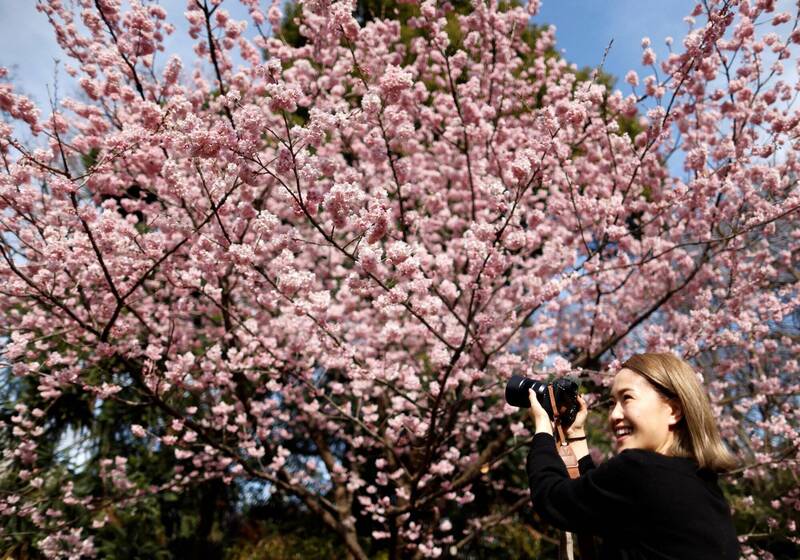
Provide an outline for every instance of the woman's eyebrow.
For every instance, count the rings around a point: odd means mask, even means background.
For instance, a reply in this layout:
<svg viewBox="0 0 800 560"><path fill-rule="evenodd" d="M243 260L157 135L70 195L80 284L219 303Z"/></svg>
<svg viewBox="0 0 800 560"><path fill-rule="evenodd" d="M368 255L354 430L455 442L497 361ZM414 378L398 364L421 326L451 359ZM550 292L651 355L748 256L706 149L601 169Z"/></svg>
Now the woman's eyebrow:
<svg viewBox="0 0 800 560"><path fill-rule="evenodd" d="M613 391L612 389L612 396L614 395L621 394L627 391L634 390L630 387L623 387L617 391Z"/></svg>

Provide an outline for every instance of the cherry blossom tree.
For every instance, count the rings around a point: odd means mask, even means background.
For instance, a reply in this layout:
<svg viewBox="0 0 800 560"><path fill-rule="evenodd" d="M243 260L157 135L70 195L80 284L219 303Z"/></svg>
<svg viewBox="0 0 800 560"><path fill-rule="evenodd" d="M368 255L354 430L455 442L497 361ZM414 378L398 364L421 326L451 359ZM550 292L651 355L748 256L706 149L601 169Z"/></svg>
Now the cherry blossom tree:
<svg viewBox="0 0 800 560"><path fill-rule="evenodd" d="M688 32L660 61L648 38L642 40L642 76L632 70L616 90L554 55L555 29L533 32L529 22L540 6L476 2L458 9L446 2L405 0L398 18L358 18L353 0L308 0L296 6L297 41L285 38L279 1L264 13L256 0L243 0L250 21L232 20L222 0L189 0L185 13L199 66L173 56L161 63L165 35L174 31L162 6L133 0L41 0L37 7L49 19L82 93L40 109L6 83L0 84L2 174L0 178L3 369L8 384L36 388L4 408L0 508L6 541L33 529L46 536L35 543L47 557L96 555L95 536L115 513L159 492L180 492L204 481L253 482L300 503L357 559L385 551L390 558L455 555L493 526L531 515L521 471L530 425L503 398L504 381L514 372L540 379L572 373L600 398L623 358L638 351L674 351L692 362L706 384L726 440L743 465L725 480L747 556L767 558L798 547L798 290L800 245L797 140L798 13L781 12L774 1L703 0L687 18ZM176 460L168 478L155 485L139 475L124 456L104 456L94 464L103 492L79 492L42 439L56 403L74 395L102 407L152 410L151 421L118 427L154 451L170 451ZM592 437L605 448L603 398L593 399ZM24 143L14 135L23 126L42 142Z"/></svg>

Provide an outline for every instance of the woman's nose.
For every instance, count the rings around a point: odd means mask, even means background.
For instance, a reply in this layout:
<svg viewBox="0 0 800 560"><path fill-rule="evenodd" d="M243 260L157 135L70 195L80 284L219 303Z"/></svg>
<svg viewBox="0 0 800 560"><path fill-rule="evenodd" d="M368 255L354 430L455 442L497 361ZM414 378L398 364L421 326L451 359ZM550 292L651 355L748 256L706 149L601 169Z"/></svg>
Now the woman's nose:
<svg viewBox="0 0 800 560"><path fill-rule="evenodd" d="M623 418L622 412L622 408L618 402L614 404L614 405L610 411L609 416L612 425L614 422Z"/></svg>

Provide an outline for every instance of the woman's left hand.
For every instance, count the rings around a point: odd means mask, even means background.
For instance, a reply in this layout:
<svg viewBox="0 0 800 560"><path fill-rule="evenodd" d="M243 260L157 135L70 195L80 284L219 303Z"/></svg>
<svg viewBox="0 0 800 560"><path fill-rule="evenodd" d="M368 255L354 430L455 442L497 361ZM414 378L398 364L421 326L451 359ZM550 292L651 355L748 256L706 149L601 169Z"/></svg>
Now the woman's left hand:
<svg viewBox="0 0 800 560"><path fill-rule="evenodd" d="M552 424L549 415L539 402L534 391L530 388L528 392L531 405L528 411L529 415L534 422L536 429L536 433L544 432L552 435Z"/></svg>

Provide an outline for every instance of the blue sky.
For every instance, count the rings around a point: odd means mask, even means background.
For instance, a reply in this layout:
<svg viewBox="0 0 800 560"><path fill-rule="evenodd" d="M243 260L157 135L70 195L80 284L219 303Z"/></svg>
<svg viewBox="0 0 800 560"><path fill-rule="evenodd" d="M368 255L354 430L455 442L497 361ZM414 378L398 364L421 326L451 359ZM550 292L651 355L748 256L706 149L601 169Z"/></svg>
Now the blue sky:
<svg viewBox="0 0 800 560"><path fill-rule="evenodd" d="M615 39L603 69L619 77L618 84L627 93L627 86L621 79L630 68L640 70L641 37L649 36L658 55L662 58L666 52L663 39L667 36L674 36L677 44L688 28L682 17L688 15L694 3L687 0L543 0L540 13L533 20L539 24L547 23L556 25L558 45L567 59L581 67L598 65L610 40ZM45 17L35 10L35 0L0 0L0 65L10 68L17 91L28 94L41 106L48 106L47 86L54 87L54 59L66 60L55 41ZM178 28L167 43L168 55L176 52L185 60L192 60L191 41L185 33L186 26L183 16L186 0L160 0L160 4L169 12L168 20ZM59 73L59 98L72 93L76 87L62 69ZM224 7L235 17L245 17L246 13L235 0L225 0ZM162 55L162 63L169 57Z"/></svg>
<svg viewBox="0 0 800 560"><path fill-rule="evenodd" d="M600 64L605 49L613 38L613 44L608 54L603 69L618 78L617 86L628 92L627 85L622 82L627 71L633 69L644 75L645 71L641 65L641 39L646 36L652 40L652 46L661 60L668 52L663 40L668 36L674 37L676 46L688 30L688 24L683 20L691 11L696 2L681 0L543 0L540 12L534 19L534 23L548 23L556 26L557 47L561 49L565 58L581 67L587 66L594 67Z"/></svg>

